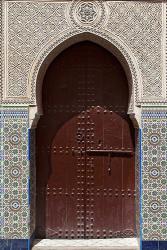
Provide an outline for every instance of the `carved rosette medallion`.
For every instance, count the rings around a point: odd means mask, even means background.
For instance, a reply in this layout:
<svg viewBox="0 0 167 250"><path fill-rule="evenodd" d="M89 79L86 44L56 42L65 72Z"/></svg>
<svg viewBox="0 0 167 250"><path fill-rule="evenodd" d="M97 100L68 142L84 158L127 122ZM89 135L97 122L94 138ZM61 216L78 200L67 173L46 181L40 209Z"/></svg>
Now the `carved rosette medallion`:
<svg viewBox="0 0 167 250"><path fill-rule="evenodd" d="M93 27L97 26L101 26L106 20L107 13L105 5L100 1L73 1L70 5L68 11L69 18L73 25L77 26L81 28L85 27L89 27L93 26Z"/></svg>
<svg viewBox="0 0 167 250"><path fill-rule="evenodd" d="M89 2L83 2L82 4L81 2L76 10L76 16L79 22L88 24L96 21L96 19L98 15L98 10L97 6L93 3Z"/></svg>

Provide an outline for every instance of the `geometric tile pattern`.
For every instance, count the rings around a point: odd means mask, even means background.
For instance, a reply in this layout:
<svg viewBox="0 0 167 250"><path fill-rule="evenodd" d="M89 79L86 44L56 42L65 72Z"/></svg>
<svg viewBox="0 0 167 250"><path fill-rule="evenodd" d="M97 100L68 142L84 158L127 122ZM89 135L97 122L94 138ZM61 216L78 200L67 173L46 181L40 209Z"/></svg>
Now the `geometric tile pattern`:
<svg viewBox="0 0 167 250"><path fill-rule="evenodd" d="M30 172L30 207L30 234L32 238L34 237L33 232L34 234L35 228L35 213L36 193L36 174L35 157L35 129L30 129L29 132L29 152L30 158L29 156Z"/></svg>
<svg viewBox="0 0 167 250"><path fill-rule="evenodd" d="M136 134L135 139L136 137L135 150L135 178L136 194L136 203L135 201L136 207L136 225L137 237L139 240L140 236L140 139L141 131L138 129L136 129Z"/></svg>
<svg viewBox="0 0 167 250"><path fill-rule="evenodd" d="M0 177L1 183L0 190L1 194L0 215L0 221L1 225L0 238L13 239L24 239L29 238L29 196L29 172L28 149L28 109L20 107L7 107L3 107L0 111L1 131L0 135L1 141L1 149L0 153L1 161Z"/></svg>
<svg viewBox="0 0 167 250"><path fill-rule="evenodd" d="M142 115L142 236L143 240L167 240L167 111L143 110Z"/></svg>

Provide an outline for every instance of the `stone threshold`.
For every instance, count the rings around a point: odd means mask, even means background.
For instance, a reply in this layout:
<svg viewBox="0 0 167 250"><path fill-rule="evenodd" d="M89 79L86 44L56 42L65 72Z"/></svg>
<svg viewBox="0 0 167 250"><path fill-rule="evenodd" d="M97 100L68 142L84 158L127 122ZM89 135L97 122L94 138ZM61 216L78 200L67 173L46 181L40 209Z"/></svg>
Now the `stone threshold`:
<svg viewBox="0 0 167 250"><path fill-rule="evenodd" d="M33 245L32 250L138 250L140 249L136 238L118 238L114 239L80 239L76 240L56 239L50 239L34 240L34 244Z"/></svg>

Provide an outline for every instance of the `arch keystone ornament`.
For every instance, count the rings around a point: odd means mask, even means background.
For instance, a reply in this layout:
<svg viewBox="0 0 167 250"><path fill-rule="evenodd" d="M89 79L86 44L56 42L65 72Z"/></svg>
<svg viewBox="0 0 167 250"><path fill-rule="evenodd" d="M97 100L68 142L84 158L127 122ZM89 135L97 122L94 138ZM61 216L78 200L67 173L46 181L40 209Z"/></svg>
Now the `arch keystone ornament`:
<svg viewBox="0 0 167 250"><path fill-rule="evenodd" d="M90 23L95 21L97 17L98 11L96 8L95 4L90 2L86 3L81 3L79 7L78 5L77 16L78 20L83 23Z"/></svg>
<svg viewBox="0 0 167 250"><path fill-rule="evenodd" d="M81 28L91 26L99 26L104 25L104 24L107 19L107 13L105 3L101 1L72 1L67 7L67 15L69 20L72 24L73 25L79 27L77 28Z"/></svg>

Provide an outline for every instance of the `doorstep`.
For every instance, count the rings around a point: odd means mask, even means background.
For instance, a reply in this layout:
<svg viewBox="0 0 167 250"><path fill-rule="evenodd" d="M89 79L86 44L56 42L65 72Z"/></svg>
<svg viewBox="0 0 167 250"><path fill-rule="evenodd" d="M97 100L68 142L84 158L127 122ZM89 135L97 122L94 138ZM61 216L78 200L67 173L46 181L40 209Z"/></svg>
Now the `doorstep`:
<svg viewBox="0 0 167 250"><path fill-rule="evenodd" d="M84 239L74 240L50 239L34 240L32 250L139 250L139 247L138 242L136 238L118 238L114 239Z"/></svg>

